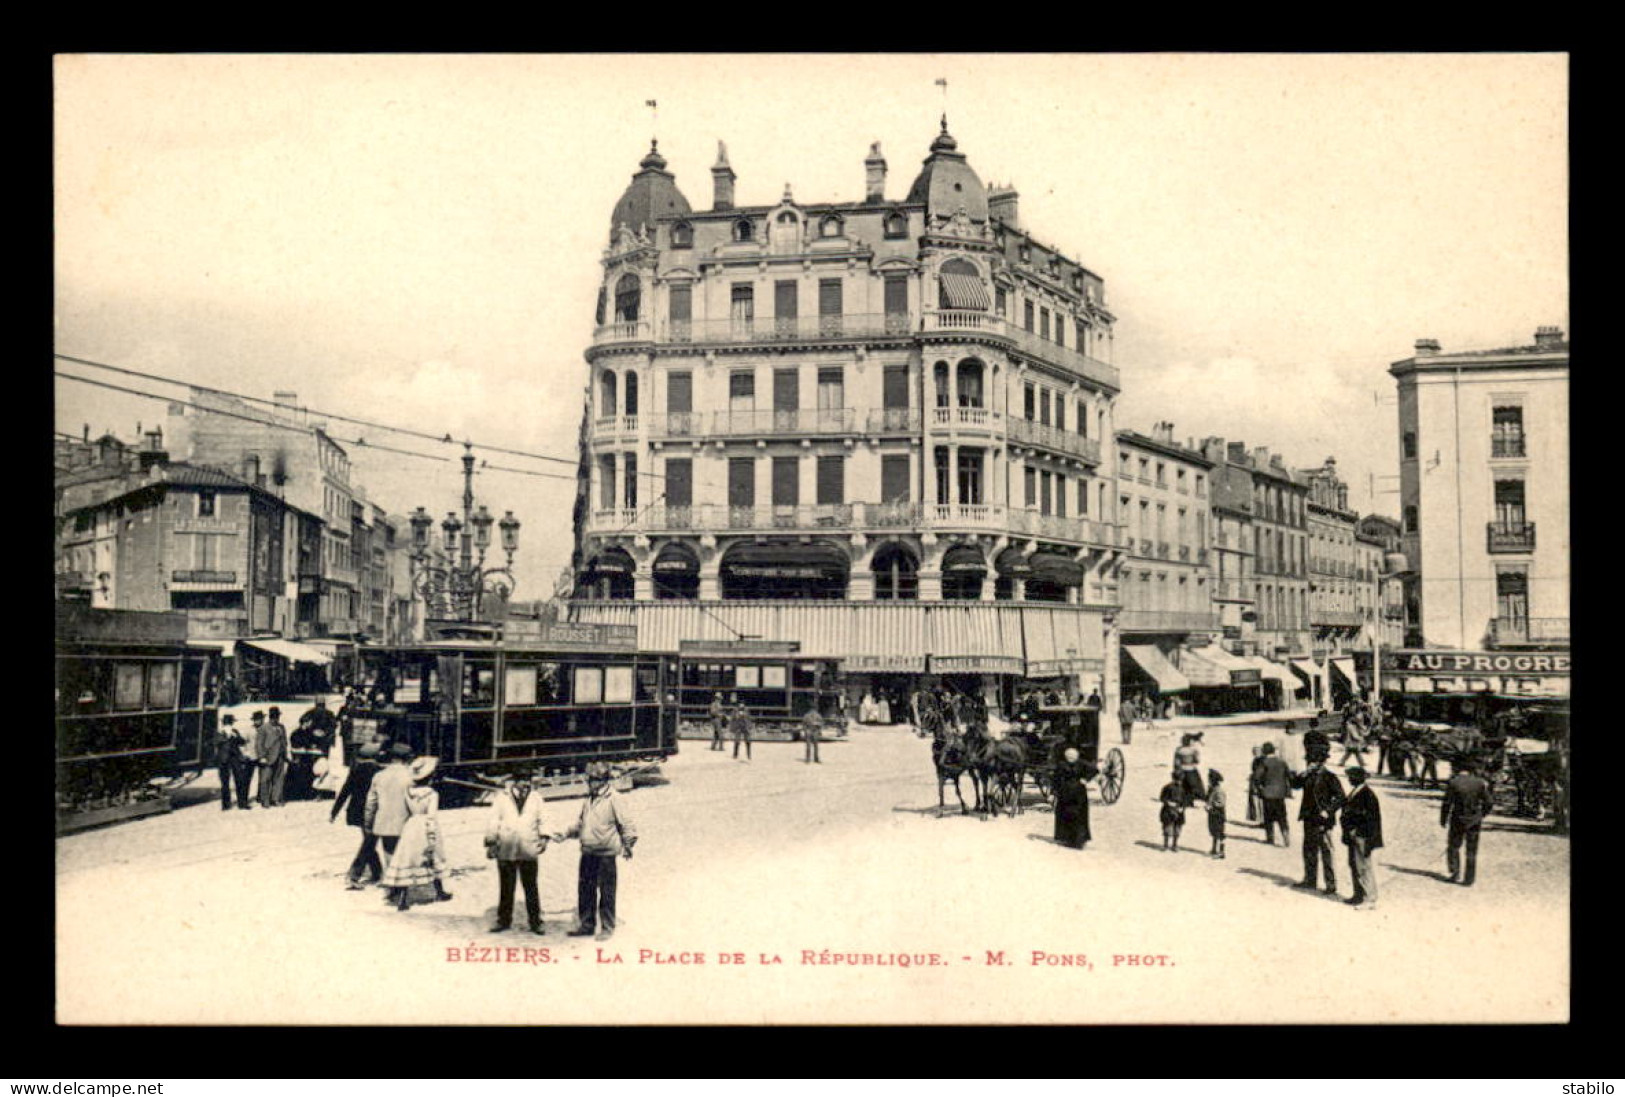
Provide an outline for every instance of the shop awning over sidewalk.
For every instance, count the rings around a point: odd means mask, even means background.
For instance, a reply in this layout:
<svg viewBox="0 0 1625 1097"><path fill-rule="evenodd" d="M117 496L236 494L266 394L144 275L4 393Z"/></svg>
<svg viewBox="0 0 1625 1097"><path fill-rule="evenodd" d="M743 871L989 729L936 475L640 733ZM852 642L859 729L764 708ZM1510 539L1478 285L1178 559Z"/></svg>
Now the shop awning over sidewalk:
<svg viewBox="0 0 1625 1097"><path fill-rule="evenodd" d="M1191 681L1164 656L1160 650L1151 645L1123 645L1122 649L1144 673L1156 682L1160 691L1164 694L1189 690Z"/></svg>
<svg viewBox="0 0 1625 1097"><path fill-rule="evenodd" d="M1353 659L1346 657L1329 659L1330 666L1343 677L1347 686L1356 692L1359 688L1357 673Z"/></svg>
<svg viewBox="0 0 1625 1097"><path fill-rule="evenodd" d="M241 640L242 644L269 653L292 663L307 663L319 665L325 665L331 662L332 657L327 653L304 644L279 638L257 638Z"/></svg>
<svg viewBox="0 0 1625 1097"><path fill-rule="evenodd" d="M1291 662L1291 668L1303 681L1305 685L1311 685L1320 675L1320 668L1311 660L1298 659Z"/></svg>
<svg viewBox="0 0 1625 1097"><path fill-rule="evenodd" d="M1182 667L1193 685L1200 686L1245 687L1259 685L1261 673L1259 669L1215 644L1210 644L1199 648L1185 648L1182 658Z"/></svg>
<svg viewBox="0 0 1625 1097"><path fill-rule="evenodd" d="M1298 687L1296 680L1288 670L1279 664L1260 656L1242 656L1243 661L1260 671L1262 678L1279 682L1284 692L1289 694Z"/></svg>

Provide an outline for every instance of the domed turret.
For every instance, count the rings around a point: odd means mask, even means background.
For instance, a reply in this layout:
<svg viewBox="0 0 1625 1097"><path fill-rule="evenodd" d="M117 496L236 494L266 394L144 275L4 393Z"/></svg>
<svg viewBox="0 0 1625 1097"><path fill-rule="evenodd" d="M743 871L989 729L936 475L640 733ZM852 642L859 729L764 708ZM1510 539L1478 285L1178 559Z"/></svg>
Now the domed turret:
<svg viewBox="0 0 1625 1097"><path fill-rule="evenodd" d="M962 205L973 222L986 222L988 218L987 190L968 163L964 154L957 151L957 142L948 132L944 115L939 134L930 146L930 155L924 160L921 171L911 187L906 200L911 203L925 202L929 216L950 216Z"/></svg>
<svg viewBox="0 0 1625 1097"><path fill-rule="evenodd" d="M623 224L635 232L641 230L652 232L656 218L689 213L692 207L676 186L674 176L665 170L666 160L658 153L657 142L652 141L649 153L644 157L626 190L616 204L612 217L611 233Z"/></svg>

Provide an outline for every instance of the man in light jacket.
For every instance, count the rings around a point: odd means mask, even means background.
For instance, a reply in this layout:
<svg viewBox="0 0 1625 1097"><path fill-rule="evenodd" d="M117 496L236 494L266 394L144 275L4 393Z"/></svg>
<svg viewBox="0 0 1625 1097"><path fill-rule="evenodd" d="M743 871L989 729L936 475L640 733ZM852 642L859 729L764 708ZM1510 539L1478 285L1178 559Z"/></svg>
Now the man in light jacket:
<svg viewBox="0 0 1625 1097"><path fill-rule="evenodd" d="M368 792L364 817L364 829L378 837L386 857L392 857L409 814L407 803L407 793L415 782L410 765L414 751L406 743L395 743L390 750L390 762L373 780Z"/></svg>
<svg viewBox="0 0 1625 1097"><path fill-rule="evenodd" d="M608 763L594 760L587 768L589 796L576 823L557 839L580 838L581 848L578 876L578 927L570 931L570 936L589 936L597 930L597 940L608 940L616 927L617 855L632 858L633 846L637 840L637 831L611 786L611 772Z"/></svg>
<svg viewBox="0 0 1625 1097"><path fill-rule="evenodd" d="M539 935L545 933L538 887L538 860L550 841L543 822L543 797L532 790L530 775L520 773L507 776L503 790L495 797L493 813L484 839L488 857L496 861L499 875L499 900L497 920L491 932L507 931L512 924L516 880L523 883L530 930Z"/></svg>

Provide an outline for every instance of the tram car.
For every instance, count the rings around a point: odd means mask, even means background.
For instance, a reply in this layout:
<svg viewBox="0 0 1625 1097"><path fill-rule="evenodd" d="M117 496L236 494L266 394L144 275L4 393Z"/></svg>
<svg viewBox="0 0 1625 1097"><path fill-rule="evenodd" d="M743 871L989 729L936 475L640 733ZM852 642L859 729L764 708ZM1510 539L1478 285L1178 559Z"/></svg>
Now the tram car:
<svg viewBox="0 0 1625 1097"><path fill-rule="evenodd" d="M437 756L442 784L466 790L495 786L506 773L525 772L545 784L574 783L591 760L636 767L657 764L677 751L675 705L676 661L672 656L638 651L633 627L598 624L554 624L525 640L439 639L411 645L363 649L365 697L350 713L347 755L368 741L405 742L416 754Z"/></svg>
<svg viewBox="0 0 1625 1097"><path fill-rule="evenodd" d="M816 709L824 719L823 738L840 738L848 733L838 660L802 656L799 641L738 641L682 641L678 642L680 734L684 738L709 740L712 736L711 703L719 694L724 705L743 704L751 720L753 738L772 740L799 740L806 713Z"/></svg>
<svg viewBox="0 0 1625 1097"><path fill-rule="evenodd" d="M56 768L57 826L59 833L170 810L168 788L197 776L215 761L216 714L209 688L209 655L186 644L187 624L185 614L99 609L72 603L58 603L55 622Z"/></svg>

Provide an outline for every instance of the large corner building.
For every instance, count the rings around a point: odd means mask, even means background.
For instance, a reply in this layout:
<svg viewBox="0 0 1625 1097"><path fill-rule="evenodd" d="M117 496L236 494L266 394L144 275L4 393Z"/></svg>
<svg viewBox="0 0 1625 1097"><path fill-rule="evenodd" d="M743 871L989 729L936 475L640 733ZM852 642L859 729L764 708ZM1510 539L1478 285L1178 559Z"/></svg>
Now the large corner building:
<svg viewBox="0 0 1625 1097"><path fill-rule="evenodd" d="M1119 530L1112 470L1101 470L1103 444L1110 455L1119 373L1110 365L1113 321L1099 276L1021 228L1014 189L985 186L944 124L903 198L887 196L887 166L877 143L864 161L862 196L842 201L800 201L788 185L772 204L737 203L735 173L719 145L709 209L695 209L653 147L612 211L590 364L571 614L580 621L636 624L642 647L675 651L680 640L796 640L806 654L841 658L852 689L902 694L927 676L1005 703L1024 680L1116 695Z"/></svg>

